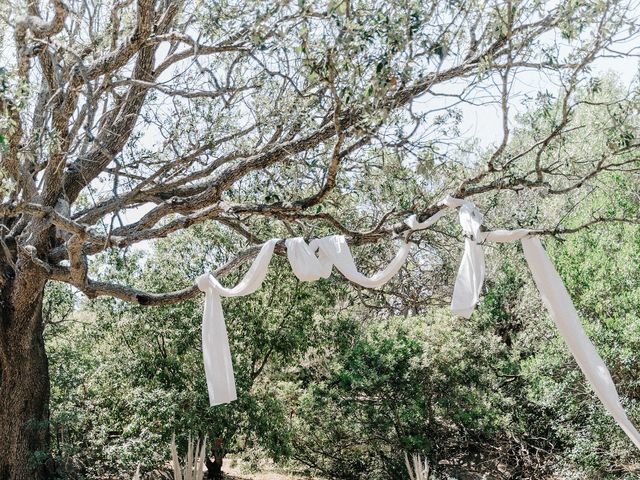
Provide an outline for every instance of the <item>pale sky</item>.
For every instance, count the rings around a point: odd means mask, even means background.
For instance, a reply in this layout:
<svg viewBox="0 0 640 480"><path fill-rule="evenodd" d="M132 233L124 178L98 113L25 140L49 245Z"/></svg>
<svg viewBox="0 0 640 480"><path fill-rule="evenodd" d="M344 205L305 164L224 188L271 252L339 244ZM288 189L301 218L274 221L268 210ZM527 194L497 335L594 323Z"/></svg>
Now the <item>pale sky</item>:
<svg viewBox="0 0 640 480"><path fill-rule="evenodd" d="M463 116L462 132L464 137L476 138L484 148L495 144L499 144L502 138L502 117L499 104L491 104L486 106L478 107L462 106ZM514 126L514 117L524 109L521 101L524 94L532 95L539 91L547 89L553 93L557 93L557 86L545 82L545 78L536 72L519 72L514 83L510 105L510 126ZM602 77L609 73L614 73L623 85L630 85L638 75L639 67L639 62L636 57L629 58L601 58L594 61L592 71L594 76ZM635 48L640 48L640 42Z"/></svg>

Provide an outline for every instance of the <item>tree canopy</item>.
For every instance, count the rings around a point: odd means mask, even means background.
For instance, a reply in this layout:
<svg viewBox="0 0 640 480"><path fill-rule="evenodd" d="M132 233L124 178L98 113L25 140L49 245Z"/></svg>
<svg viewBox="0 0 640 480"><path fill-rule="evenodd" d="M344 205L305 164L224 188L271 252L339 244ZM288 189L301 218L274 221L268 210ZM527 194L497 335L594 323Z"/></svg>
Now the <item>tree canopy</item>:
<svg viewBox="0 0 640 480"><path fill-rule="evenodd" d="M143 354L122 377L122 388L129 388L133 373L147 370L173 403L202 408L202 397L181 399L188 365L196 369L197 355L182 334L197 335L192 299L199 294L192 280L208 266L219 276L235 275L263 241L274 236L317 237L331 232L344 234L352 245L360 246L364 268L384 259L384 244L408 228L401 221L412 213L423 219L439 210L436 201L446 193L476 201L486 213L489 226L538 228L547 238L576 232L588 244L585 227L637 223L638 87L595 72L599 61L613 57L633 59L637 48L637 5L630 1L357 1L307 1L11 0L0 7L0 306L0 475L18 479L45 478L52 470L49 382L44 328L50 319L76 317L78 305L67 297L77 290L96 302L82 308L99 321L88 331L105 336L100 348L120 356L122 346ZM458 406L415 397L424 388L415 358L428 351L409 320L392 327L360 325L355 319L419 315L417 324L446 302L459 250L453 241L458 230L446 223L410 237L417 245L408 268L382 292L362 291L331 280L318 287L300 286L278 267L276 285L291 296L258 322L241 322L249 305L231 303L243 373L239 381L248 392L276 360L284 374L298 362L310 368L299 372L299 387L314 378L319 388L290 393L306 400L297 411L359 415L383 428L380 411L358 405L345 414L338 399L369 397L380 386L366 373L370 359L376 372L408 371L396 388L404 400L385 433L371 433L379 440L395 430L397 449L431 451L429 441L409 417L432 420L446 410L462 430L483 417L482 434L500 431L506 419L486 419L483 414L511 398L486 398L493 385L488 369L471 374L481 384L460 393ZM244 431L270 439L262 444L274 454L294 458L326 473L357 471L362 459L320 463L330 450L315 451L310 437L295 447L266 426L270 406L289 433L310 431L318 425L287 412L291 404L272 398L268 381L261 396L249 395L211 421L226 432ZM467 327L484 333L495 322L511 322L504 303L520 297L523 279L506 265L495 265L497 284L488 290L480 324ZM84 355L83 333L63 325L59 330L81 343L68 349L56 336L57 350L80 357L84 372L92 371L94 359ZM498 128L497 142L481 142L465 131L472 114ZM335 365L314 364L324 354L311 332L334 338ZM497 348L508 380L525 366L488 340L476 348ZM495 327L508 347L518 342L509 331L527 332L525 319ZM109 342L119 320L137 325L117 348ZM458 374L446 363L428 371L434 385ZM53 399L79 379L61 372L52 391ZM129 254L154 247L155 253L136 263ZM143 355L154 341L165 359ZM557 257L573 272L567 251L559 247ZM490 405L477 411L457 407L473 403ZM384 472L399 472L395 456ZM337 440L348 438L353 432L334 431ZM184 314L184 326L171 324ZM158 411L156 422L171 415ZM167 306L157 311L139 306ZM282 241L275 253L286 252Z"/></svg>

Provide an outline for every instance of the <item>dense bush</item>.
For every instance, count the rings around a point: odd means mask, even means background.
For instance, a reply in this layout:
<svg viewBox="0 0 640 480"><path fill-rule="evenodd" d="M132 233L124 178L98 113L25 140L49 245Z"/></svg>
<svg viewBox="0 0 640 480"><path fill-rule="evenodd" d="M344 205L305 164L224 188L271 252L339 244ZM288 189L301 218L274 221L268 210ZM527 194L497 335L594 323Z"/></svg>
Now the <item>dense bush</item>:
<svg viewBox="0 0 640 480"><path fill-rule="evenodd" d="M140 459L147 470L163 465L173 431L184 444L189 433L224 438L227 451L247 454L254 450L291 466L302 466L331 478L405 478L403 452L424 453L440 474L480 471L517 476L559 474L566 478L621 476L638 458L623 433L605 413L549 321L524 266L518 246L504 246L488 253L490 277L480 308L469 321L452 317L446 308L434 307L418 315L384 316L363 307L343 285L332 281L304 284L295 281L284 263L277 260L264 289L252 296L225 302L240 398L230 405L208 408L201 362L200 339L201 303L194 301L156 310L128 306L112 300L80 304L80 309L60 323L75 300L70 292L56 287L49 292L53 418L57 456L71 464L68 469L92 479L106 473L130 472ZM634 225L607 225L547 244L590 333L610 368L632 418L640 418L638 404L639 286L640 230ZM104 259L119 276L137 276L154 287L181 282L204 267L193 253L218 242L217 233L204 229L160 245L154 256L143 263L134 257Z"/></svg>
<svg viewBox="0 0 640 480"><path fill-rule="evenodd" d="M45 310L52 381L52 430L57 461L70 475L93 479L103 474L130 473L139 460L146 471L164 464L173 432L183 447L189 434L223 438L226 450L251 458L270 457L283 465L336 479L405 479L404 452L424 454L439 476L505 478L636 478L640 456L599 403L549 319L525 265L519 245L487 245L488 273L482 302L470 320L452 317L446 305L461 248L455 221L444 221L420 238L406 269L380 293L349 287L336 276L310 284L297 282L283 259L276 258L263 289L248 297L224 300L239 396L232 404L209 409L202 365L200 341L201 299L168 307L147 309L112 300L83 301L55 283L49 288ZM597 222L568 236L545 238L545 243L579 311L585 327L611 371L630 418L640 425L640 316L640 228L636 224ZM110 252L102 257L97 276L160 292L186 286L205 270L222 263L242 247L242 241L225 229L204 224L157 243L151 254ZM557 198L537 189L514 192L510 202L499 203L494 196L474 198L487 213L486 225L510 227L557 224L560 218L568 228L600 219L628 216L638 212L638 182L633 176L613 172L599 178L600 186L581 197ZM358 224L358 205L375 198L388 209L411 200L419 186L401 178L407 168L390 160L395 175L372 175L365 200L344 198L330 207ZM593 110L598 92L585 92L586 106L579 112L586 126L544 152L550 156L560 147L566 155L584 155L587 142L593 156L610 147L606 121ZM541 123L555 121L552 107L534 108L513 140L535 137ZM378 245L357 249L357 262L366 271L374 271L387 250ZM287 230L274 231L271 224L256 222L255 231L264 237L290 234ZM224 282L235 283L241 274L237 272Z"/></svg>

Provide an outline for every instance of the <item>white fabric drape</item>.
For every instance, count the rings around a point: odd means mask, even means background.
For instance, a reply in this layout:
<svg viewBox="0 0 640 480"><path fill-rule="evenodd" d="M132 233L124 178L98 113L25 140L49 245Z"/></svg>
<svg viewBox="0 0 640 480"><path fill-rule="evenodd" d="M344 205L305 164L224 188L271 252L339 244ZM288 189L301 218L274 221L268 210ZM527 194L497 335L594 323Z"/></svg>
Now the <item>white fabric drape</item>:
<svg viewBox="0 0 640 480"><path fill-rule="evenodd" d="M481 245L485 241L504 243L521 241L525 257L533 278L551 318L585 376L606 409L636 446L640 450L640 435L628 418L620 402L618 394L608 369L587 336L583 328L571 299L560 277L545 251L539 238L530 236L533 231L522 229L512 231L500 230L489 232L480 232L482 217L471 202L466 202L460 208L459 216L461 226L465 235L465 249L455 285L452 303L452 312L468 318L478 302L485 274L484 252Z"/></svg>
<svg viewBox="0 0 640 480"><path fill-rule="evenodd" d="M447 207L440 210L423 222L419 222L415 214L405 219L404 223L412 230L422 230L427 228L436 223L441 218L454 209L463 206L467 201L455 198L449 195L447 195L436 204L439 206L443 206Z"/></svg>
<svg viewBox="0 0 640 480"><path fill-rule="evenodd" d="M367 277L358 271L347 243L343 236L320 238L319 246L319 250L324 251L327 256L331 259L334 265L346 278L355 283L367 288L377 288L388 282L400 269L404 264L408 255L410 248L408 243L403 242L395 257L386 268L370 277Z"/></svg>
<svg viewBox="0 0 640 480"><path fill-rule="evenodd" d="M320 278L326 278L331 274L332 265L336 267L348 280L367 288L377 288L388 282L399 270L405 262L410 249L409 245L404 242L390 264L383 270L368 278L358 271L349 247L344 236L337 235L313 240L308 244L301 238L294 238L286 241L287 253L294 274L302 281L314 281Z"/></svg>
<svg viewBox="0 0 640 480"><path fill-rule="evenodd" d="M333 265L330 259L325 255L324 251L320 251L316 256L317 242L312 241L310 245L301 237L295 238L287 239L285 243L287 250L287 254L292 270L298 279L302 281L315 281L321 278L329 278Z"/></svg>
<svg viewBox="0 0 640 480"><path fill-rule="evenodd" d="M471 202L466 202L459 208L459 219L465 238L464 252L453 289L451 308L453 313L462 317L469 318L479 300L485 273L485 264L482 246L480 242L480 232L483 216Z"/></svg>
<svg viewBox="0 0 640 480"><path fill-rule="evenodd" d="M230 402L237 399L232 361L221 301L221 297L236 297L250 294L256 291L264 281L273 252L278 239L271 239L263 245L260 251L250 268L239 283L234 288L225 288L210 274L205 274L198 278L197 285L206 294L202 327L202 346L206 378L210 402L211 406Z"/></svg>
<svg viewBox="0 0 640 480"><path fill-rule="evenodd" d="M404 222L412 231L428 228L453 209L459 209L459 221L465 237L465 247L453 290L451 307L454 314L468 318L478 303L485 275L485 259L482 245L486 240L501 243L521 241L526 260L543 301L552 319L584 374L604 406L640 450L640 435L625 413L609 371L583 329L574 306L563 283L538 238L532 236L533 230L497 230L489 232L481 231L483 216L472 202L447 196L438 204L444 208L421 223L414 214ZM202 330L202 343L206 377L211 406L236 400L234 374L221 301L222 296L231 297L251 294L257 290L263 282L278 239L271 239L264 244L249 270L234 288L225 288L210 274L203 275L197 280L198 287L206 293ZM402 243L394 258L386 268L368 278L359 272L344 236L337 235L313 240L308 245L303 238L286 239L287 255L294 274L302 281L313 281L329 277L334 266L350 281L368 288L376 288L385 284L399 271L408 256L410 248L406 242Z"/></svg>
<svg viewBox="0 0 640 480"><path fill-rule="evenodd" d="M255 292L259 288L265 279L275 246L279 239L271 239L264 244L250 268L239 283L234 288L225 288L210 274L203 275L197 279L198 288L206 293L202 327L202 344L205 372L210 402L212 406L231 402L237 398L231 354L221 301L221 297L234 297L248 295ZM333 236L315 240L309 245L301 238L288 239L286 243L288 256L294 272L302 281L312 281L329 276L334 265L347 279L369 288L376 288L389 281L403 265L409 252L409 246L405 243L401 246L393 260L385 269L369 278L358 271L346 240L343 236Z"/></svg>
<svg viewBox="0 0 640 480"><path fill-rule="evenodd" d="M423 222L418 222L416 215L412 215L403 222L413 230L426 229L454 209L459 208L459 219L465 238L465 248L456 279L452 296L451 308L453 313L462 317L469 318L479 300L485 272L484 256L482 252L480 228L482 224L483 216L472 202L452 197L448 195L437 204L445 207Z"/></svg>
<svg viewBox="0 0 640 480"><path fill-rule="evenodd" d="M636 446L640 450L640 435L628 418L620 402L618 394L610 374L602 359L585 333L574 306L564 284L546 253L539 239L534 236L521 239L525 257L543 301L552 319L566 343L573 356L597 395L607 410Z"/></svg>

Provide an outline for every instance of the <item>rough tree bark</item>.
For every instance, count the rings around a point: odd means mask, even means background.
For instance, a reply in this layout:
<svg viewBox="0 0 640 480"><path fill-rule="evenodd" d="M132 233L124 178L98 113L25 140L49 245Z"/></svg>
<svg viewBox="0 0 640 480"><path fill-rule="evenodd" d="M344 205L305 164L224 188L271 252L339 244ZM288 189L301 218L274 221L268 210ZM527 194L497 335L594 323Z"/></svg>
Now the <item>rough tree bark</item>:
<svg viewBox="0 0 640 480"><path fill-rule="evenodd" d="M34 265L27 268L12 278L6 278L6 282L0 293L0 479L31 480L35 478L49 478L51 471L51 463L49 457L49 374L43 334L42 308L45 280L43 274ZM5 270L4 275L11 274Z"/></svg>

